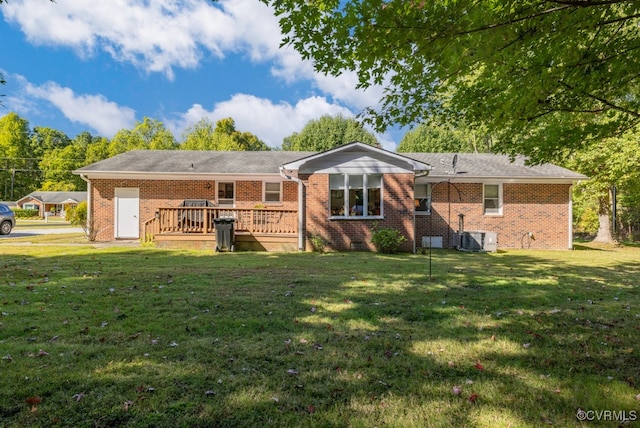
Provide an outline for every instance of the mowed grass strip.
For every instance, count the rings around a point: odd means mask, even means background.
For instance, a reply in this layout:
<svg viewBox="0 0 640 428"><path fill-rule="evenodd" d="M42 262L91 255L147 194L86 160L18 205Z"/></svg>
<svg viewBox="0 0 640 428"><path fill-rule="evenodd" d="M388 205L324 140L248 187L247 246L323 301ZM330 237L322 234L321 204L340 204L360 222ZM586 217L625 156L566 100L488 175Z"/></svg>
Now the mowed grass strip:
<svg viewBox="0 0 640 428"><path fill-rule="evenodd" d="M577 410L638 412L640 308L639 301L640 249L583 247L573 252L514 251L485 254L433 251L430 276L428 255L383 255L371 253L221 253L118 247L0 245L0 427L213 426L442 426L497 427L580 426ZM588 426L611 426L611 421L591 421Z"/></svg>

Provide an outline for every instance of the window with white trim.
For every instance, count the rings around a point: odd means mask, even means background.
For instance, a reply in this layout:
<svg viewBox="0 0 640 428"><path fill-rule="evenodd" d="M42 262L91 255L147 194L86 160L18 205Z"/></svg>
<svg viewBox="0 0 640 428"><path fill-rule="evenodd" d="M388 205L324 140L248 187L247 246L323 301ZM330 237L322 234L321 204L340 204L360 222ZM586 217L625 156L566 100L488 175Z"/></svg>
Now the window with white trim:
<svg viewBox="0 0 640 428"><path fill-rule="evenodd" d="M382 174L330 174L330 200L331 216L336 217L369 217L382 215Z"/></svg>
<svg viewBox="0 0 640 428"><path fill-rule="evenodd" d="M485 215L502 215L502 184L484 184L483 189L483 205L484 209L483 211Z"/></svg>
<svg viewBox="0 0 640 428"><path fill-rule="evenodd" d="M415 212L421 214L431 214L431 193L432 187L431 183L415 183L414 186L414 198Z"/></svg>
<svg viewBox="0 0 640 428"><path fill-rule="evenodd" d="M264 202L281 202L281 182L264 182Z"/></svg>

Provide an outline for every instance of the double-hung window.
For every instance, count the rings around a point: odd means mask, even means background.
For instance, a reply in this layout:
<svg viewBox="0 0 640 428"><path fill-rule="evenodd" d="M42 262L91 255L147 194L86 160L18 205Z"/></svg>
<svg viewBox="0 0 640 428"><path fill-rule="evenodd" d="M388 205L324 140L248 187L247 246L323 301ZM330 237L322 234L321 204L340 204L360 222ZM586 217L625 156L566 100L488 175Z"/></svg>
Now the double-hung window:
<svg viewBox="0 0 640 428"><path fill-rule="evenodd" d="M432 188L431 183L416 183L414 186L414 198L415 212L418 214L431 214L431 192Z"/></svg>
<svg viewBox="0 0 640 428"><path fill-rule="evenodd" d="M281 182L264 182L264 202L281 202Z"/></svg>
<svg viewBox="0 0 640 428"><path fill-rule="evenodd" d="M378 216L382 215L382 174L330 174L330 202L331 216L336 217L365 217Z"/></svg>
<svg viewBox="0 0 640 428"><path fill-rule="evenodd" d="M483 211L485 215L502 215L502 184L484 184L483 189L483 201L484 211Z"/></svg>

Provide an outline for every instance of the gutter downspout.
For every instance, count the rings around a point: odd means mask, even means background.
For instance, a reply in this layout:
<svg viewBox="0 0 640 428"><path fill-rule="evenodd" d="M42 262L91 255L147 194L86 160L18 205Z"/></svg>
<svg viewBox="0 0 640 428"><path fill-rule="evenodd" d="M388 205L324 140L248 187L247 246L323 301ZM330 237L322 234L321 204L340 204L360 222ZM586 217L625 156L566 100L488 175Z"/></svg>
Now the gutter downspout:
<svg viewBox="0 0 640 428"><path fill-rule="evenodd" d="M304 228L304 199L303 201L304 193L304 186L302 180L296 177L285 174L283 166L279 167L279 172L282 177L288 180L294 181L298 183L298 247L299 251L305 251Z"/></svg>
<svg viewBox="0 0 640 428"><path fill-rule="evenodd" d="M87 211L86 226L88 231L89 229L88 225L92 224L91 223L91 215L92 211L91 206L91 183L89 179L83 174L80 174L80 178L84 180L87 184Z"/></svg>
<svg viewBox="0 0 640 428"><path fill-rule="evenodd" d="M568 216L568 249L571 250L573 249L573 197L572 193L573 185L569 185L569 193Z"/></svg>

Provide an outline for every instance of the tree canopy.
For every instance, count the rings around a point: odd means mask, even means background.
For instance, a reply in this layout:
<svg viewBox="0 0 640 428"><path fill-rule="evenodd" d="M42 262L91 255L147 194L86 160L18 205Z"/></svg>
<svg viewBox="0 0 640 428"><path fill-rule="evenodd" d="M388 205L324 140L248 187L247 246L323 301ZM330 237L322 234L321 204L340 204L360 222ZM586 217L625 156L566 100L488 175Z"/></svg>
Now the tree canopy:
<svg viewBox="0 0 640 428"><path fill-rule="evenodd" d="M545 161L566 148L580 148L585 142L618 135L640 124L640 30L640 4L633 0L492 0L471 2L467 0L318 0L301 2L297 0L261 0L274 7L285 35L283 43L292 45L304 57L313 61L318 71L334 75L349 71L356 72L361 89L380 83L386 88L380 105L364 114L380 132L392 124L411 125L438 118L456 122L462 118L473 126L483 125L495 133L500 152L528 154L533 161Z"/></svg>
<svg viewBox="0 0 640 428"><path fill-rule="evenodd" d="M352 118L346 118L341 115L332 116L328 115L324 115L317 119L309 121L299 133L295 133L283 139L282 150L295 151L325 151L351 142L356 141L375 146L379 144L375 136L364 128L358 121Z"/></svg>
<svg viewBox="0 0 640 428"><path fill-rule="evenodd" d="M241 132L236 129L235 122L232 118L226 118L217 121L215 127L209 119L204 118L186 129L183 134L183 142L180 146L181 149L187 150L250 151L266 151L270 150L269 146L252 133L248 132Z"/></svg>
<svg viewBox="0 0 640 428"><path fill-rule="evenodd" d="M468 152L479 153L491 152L493 141L492 136L487 132L479 132L462 125L456 127L447 125L440 125L432 123L424 123L406 133L401 140L397 148L397 152L430 152L434 153L443 152Z"/></svg>

